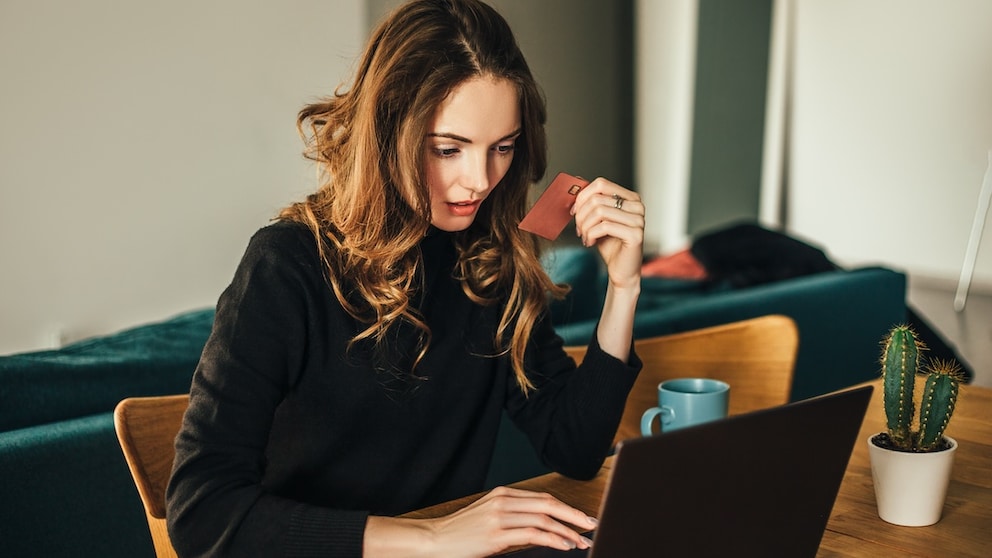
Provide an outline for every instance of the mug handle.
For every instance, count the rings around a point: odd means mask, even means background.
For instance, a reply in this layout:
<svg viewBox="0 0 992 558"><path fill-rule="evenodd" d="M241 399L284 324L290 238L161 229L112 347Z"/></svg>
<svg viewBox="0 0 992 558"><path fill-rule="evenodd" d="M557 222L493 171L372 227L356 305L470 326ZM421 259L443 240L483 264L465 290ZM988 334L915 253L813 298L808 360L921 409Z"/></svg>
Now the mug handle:
<svg viewBox="0 0 992 558"><path fill-rule="evenodd" d="M641 419L641 431L643 436L650 436L654 434L652 430L653 422L656 416L661 415L660 422L660 426L663 431L663 425L671 423L674 418L675 413L673 409L667 406L661 407L653 407L646 410Z"/></svg>

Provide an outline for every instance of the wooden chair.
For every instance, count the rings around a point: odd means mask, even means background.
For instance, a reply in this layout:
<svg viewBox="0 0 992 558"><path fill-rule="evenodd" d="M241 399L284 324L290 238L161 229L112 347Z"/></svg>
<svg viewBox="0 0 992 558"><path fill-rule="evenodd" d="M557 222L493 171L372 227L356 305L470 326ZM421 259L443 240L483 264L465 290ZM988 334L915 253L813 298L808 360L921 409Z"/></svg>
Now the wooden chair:
<svg viewBox="0 0 992 558"><path fill-rule="evenodd" d="M144 507L157 558L176 558L177 554L173 548L166 528L165 493L175 456L174 441L181 426L183 415L189 403L189 395L182 395L126 398L115 408L114 419L117 436Z"/></svg>
<svg viewBox="0 0 992 558"><path fill-rule="evenodd" d="M770 315L762 317L670 335L634 340L635 349L644 366L629 395L615 441L641 436L640 421L644 410L657 405L657 385L664 380L681 377L701 377L718 379L731 384L729 414L737 414L787 403L790 395L795 361L798 348L798 331L792 319L781 315ZM566 351L579 362L585 354L585 347L566 347Z"/></svg>

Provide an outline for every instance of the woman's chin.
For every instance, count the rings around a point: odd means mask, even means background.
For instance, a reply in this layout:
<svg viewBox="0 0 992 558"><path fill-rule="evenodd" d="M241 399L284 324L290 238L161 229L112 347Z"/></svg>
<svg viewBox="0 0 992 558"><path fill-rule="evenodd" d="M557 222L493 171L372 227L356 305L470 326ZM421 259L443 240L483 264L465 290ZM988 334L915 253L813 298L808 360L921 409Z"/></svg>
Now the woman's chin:
<svg viewBox="0 0 992 558"><path fill-rule="evenodd" d="M465 230L474 222L474 217L470 218L454 219L448 219L442 220L434 219L431 224L437 229L446 232L457 232Z"/></svg>

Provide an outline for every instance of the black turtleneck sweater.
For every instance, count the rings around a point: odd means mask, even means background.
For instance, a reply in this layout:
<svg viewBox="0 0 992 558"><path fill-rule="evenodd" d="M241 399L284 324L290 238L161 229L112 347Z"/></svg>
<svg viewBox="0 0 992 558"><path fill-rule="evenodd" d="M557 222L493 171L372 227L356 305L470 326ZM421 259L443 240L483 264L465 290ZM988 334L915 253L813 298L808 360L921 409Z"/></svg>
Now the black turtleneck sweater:
<svg viewBox="0 0 992 558"><path fill-rule="evenodd" d="M231 283L219 299L214 327L193 377L190 404L176 443L176 460L167 495L169 533L180 556L361 556L366 517L370 514L392 515L477 492L483 488L503 408L529 437L542 458L553 469L576 478L593 477L608 452L627 394L641 365L632 352L628 365L601 351L594 339L582 365L576 368L546 319L537 322L526 357L528 373L538 389L526 398L517 387L508 356L493 356L494 334L502 307L473 304L451 272L456 257L450 234L434 230L421 244L426 277L416 300L432 334L429 350L411 378L408 372L416 329L402 327L390 340L388 360L362 342L349 348L349 341L364 328L341 307L324 276L313 236L304 226L277 222L254 235Z"/></svg>

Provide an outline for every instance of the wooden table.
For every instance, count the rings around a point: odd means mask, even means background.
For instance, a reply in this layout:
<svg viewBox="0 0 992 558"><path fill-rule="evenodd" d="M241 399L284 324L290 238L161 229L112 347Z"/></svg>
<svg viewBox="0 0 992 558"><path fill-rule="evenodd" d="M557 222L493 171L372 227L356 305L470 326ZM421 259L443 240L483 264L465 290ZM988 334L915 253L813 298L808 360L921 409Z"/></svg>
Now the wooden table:
<svg viewBox="0 0 992 558"><path fill-rule="evenodd" d="M957 557L962 556L986 557L992 555L992 389L962 385L956 412L947 431L959 444L942 519L937 524L926 527L901 527L884 522L877 516L866 439L885 428L880 381L875 381L876 388L851 458L817 555L821 557L846 556L860 557L915 556ZM554 473L513 484L519 488L547 492L591 515L596 515L612 464L612 457L592 481L576 481ZM445 515L463 507L482 495L475 495L414 512L406 516L424 518Z"/></svg>
<svg viewBox="0 0 992 558"><path fill-rule="evenodd" d="M956 410L946 433L959 442L942 518L937 524L925 527L901 527L884 522L877 515L868 454L867 438L885 428L880 381L875 381L876 389L852 455L817 556L939 556L944 557L992 555L992 389L962 385Z"/></svg>

